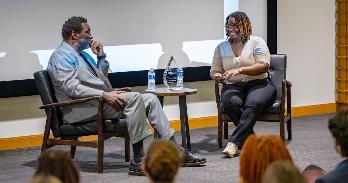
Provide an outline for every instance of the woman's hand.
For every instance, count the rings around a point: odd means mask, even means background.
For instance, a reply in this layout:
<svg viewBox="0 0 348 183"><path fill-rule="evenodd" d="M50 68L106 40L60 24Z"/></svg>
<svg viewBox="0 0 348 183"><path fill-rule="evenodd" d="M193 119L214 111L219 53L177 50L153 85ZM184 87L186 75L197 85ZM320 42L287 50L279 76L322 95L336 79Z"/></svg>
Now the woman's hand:
<svg viewBox="0 0 348 183"><path fill-rule="evenodd" d="M231 69L233 70L226 71L223 75L223 76L225 79L229 79L234 76L236 76L240 74L240 71L237 69Z"/></svg>
<svg viewBox="0 0 348 183"><path fill-rule="evenodd" d="M213 79L216 81L221 82L225 79L221 73L216 73L213 75Z"/></svg>

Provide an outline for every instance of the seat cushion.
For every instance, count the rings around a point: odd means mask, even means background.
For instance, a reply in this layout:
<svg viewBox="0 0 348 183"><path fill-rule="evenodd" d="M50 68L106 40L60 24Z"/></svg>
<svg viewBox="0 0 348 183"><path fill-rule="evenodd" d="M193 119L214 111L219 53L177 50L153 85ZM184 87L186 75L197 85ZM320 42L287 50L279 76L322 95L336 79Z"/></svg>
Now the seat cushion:
<svg viewBox="0 0 348 183"><path fill-rule="evenodd" d="M85 122L69 124L64 124L59 128L61 128L61 132L63 137L76 136L97 135L97 121L92 121L90 122ZM116 133L118 137L119 136L124 137L127 133L127 127L126 122L123 118L118 120L105 120L104 125L104 132L107 133Z"/></svg>

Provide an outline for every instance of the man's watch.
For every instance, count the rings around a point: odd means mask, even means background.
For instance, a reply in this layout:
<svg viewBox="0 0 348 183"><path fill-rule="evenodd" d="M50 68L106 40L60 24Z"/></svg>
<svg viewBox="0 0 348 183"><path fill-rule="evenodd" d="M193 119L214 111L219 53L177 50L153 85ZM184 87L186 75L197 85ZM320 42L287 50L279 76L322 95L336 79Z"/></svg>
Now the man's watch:
<svg viewBox="0 0 348 183"><path fill-rule="evenodd" d="M241 75L243 71L243 70L240 66L238 69L238 70Z"/></svg>

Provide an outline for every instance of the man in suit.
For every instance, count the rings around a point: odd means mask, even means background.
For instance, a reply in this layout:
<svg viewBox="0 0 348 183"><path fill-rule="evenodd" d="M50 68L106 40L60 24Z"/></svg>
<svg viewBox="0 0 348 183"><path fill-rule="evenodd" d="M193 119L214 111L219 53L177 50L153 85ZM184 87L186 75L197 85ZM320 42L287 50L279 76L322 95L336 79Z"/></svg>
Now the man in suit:
<svg viewBox="0 0 348 183"><path fill-rule="evenodd" d="M129 174L138 175L142 175L140 164L144 155L143 148L143 140L151 134L147 126L147 119L159 134L161 139L176 142L174 136L174 130L170 127L169 122L156 96L152 94L140 94L136 92L130 92L128 88L118 89L113 89L107 77L109 67L109 63L105 60L106 56L101 43L93 39L86 18L74 16L68 19L64 24L62 28L62 33L63 41L51 56L47 69L52 81L58 102L84 97L95 96L102 96L105 102L103 113L105 119L118 119L124 116L126 121L129 135L132 143L134 157L130 164ZM98 105L97 101L89 101L82 104L78 104L61 108L64 123L86 122L96 118ZM183 159L183 165L191 165L195 166L204 164L207 160L194 155L183 149L182 151ZM97 55L97 62L83 50L91 48L92 52ZM90 130L87 126L85 130Z"/></svg>
<svg viewBox="0 0 348 183"><path fill-rule="evenodd" d="M335 150L344 158L346 158L341 162L340 162L334 170L325 175L318 178L315 182L318 183L346 183L348 179L348 158L347 160L348 154L348 111L342 111L337 113L334 117L329 120L329 129L333 137Z"/></svg>

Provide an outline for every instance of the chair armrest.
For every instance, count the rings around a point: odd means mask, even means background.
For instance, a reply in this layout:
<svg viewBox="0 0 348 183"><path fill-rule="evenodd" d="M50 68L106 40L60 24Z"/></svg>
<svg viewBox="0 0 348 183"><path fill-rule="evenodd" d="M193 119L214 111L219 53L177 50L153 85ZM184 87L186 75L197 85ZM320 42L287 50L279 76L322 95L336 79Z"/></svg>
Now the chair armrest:
<svg viewBox="0 0 348 183"><path fill-rule="evenodd" d="M49 108L62 107L68 105L76 104L81 103L92 100L98 100L98 101L102 100L102 96L91 96L93 97L89 97L77 99L74 100L61 102L57 103L53 103L45 105L39 107L39 109L45 109Z"/></svg>
<svg viewBox="0 0 348 183"><path fill-rule="evenodd" d="M218 118L221 119L222 119L222 115L221 102L220 89L220 85L223 83L216 81L215 82L215 89L216 105L218 113ZM217 120L220 121L222 120Z"/></svg>
<svg viewBox="0 0 348 183"><path fill-rule="evenodd" d="M220 84L223 84L221 82L215 81L215 91L216 103L220 105L221 100L220 93Z"/></svg>
<svg viewBox="0 0 348 183"><path fill-rule="evenodd" d="M292 83L290 81L284 80L283 79L282 86L282 99L281 104L282 109L284 109L283 113L284 111L285 113L285 100L286 102L286 110L287 114L291 115L291 91ZM286 101L285 99L286 96Z"/></svg>

